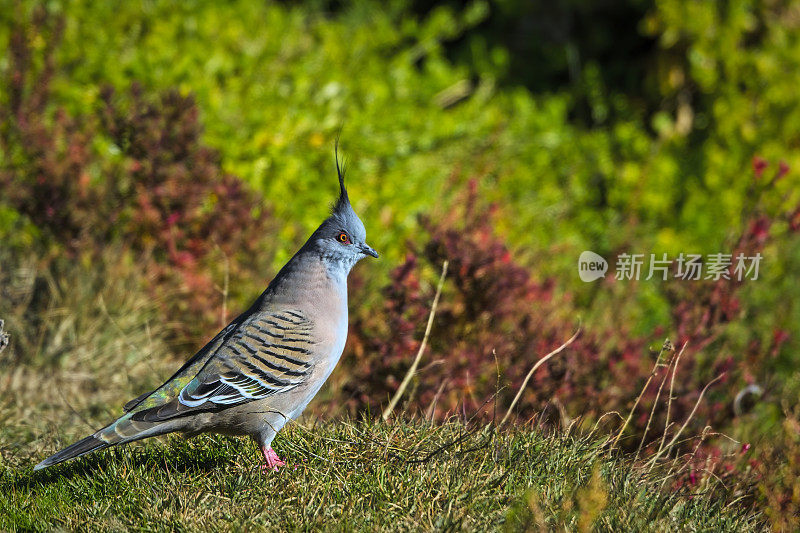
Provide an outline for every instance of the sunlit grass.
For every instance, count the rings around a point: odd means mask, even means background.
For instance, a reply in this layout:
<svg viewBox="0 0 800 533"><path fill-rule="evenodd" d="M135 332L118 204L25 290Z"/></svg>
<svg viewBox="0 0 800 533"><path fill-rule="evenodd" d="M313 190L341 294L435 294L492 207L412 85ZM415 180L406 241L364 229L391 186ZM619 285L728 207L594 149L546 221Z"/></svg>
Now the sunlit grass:
<svg viewBox="0 0 800 533"><path fill-rule="evenodd" d="M105 451L34 474L30 467L3 467L0 476L0 529L150 529L201 530L244 529L433 530L540 530L545 528L579 530L591 527L612 531L670 530L749 531L759 527L759 516L721 498L704 497L661 488L662 471L647 475L621 459L607 457L590 437L570 437L520 429L499 433L487 428L469 429L458 421L442 425L399 422L390 424L347 421L307 427L294 426L276 440L276 448L289 465L277 473L261 473L256 447L246 439L204 436L190 441L174 438Z"/></svg>

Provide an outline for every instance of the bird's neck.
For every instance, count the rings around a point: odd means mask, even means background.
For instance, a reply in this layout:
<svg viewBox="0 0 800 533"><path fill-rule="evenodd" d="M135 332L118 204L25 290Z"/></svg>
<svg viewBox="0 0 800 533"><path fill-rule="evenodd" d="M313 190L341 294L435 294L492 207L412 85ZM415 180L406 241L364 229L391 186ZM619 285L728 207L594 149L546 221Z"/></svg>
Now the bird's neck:
<svg viewBox="0 0 800 533"><path fill-rule="evenodd" d="M269 285L267 292L272 293L273 300L283 300L287 302L298 301L306 301L313 302L333 296L346 308L347 304L347 277L350 269L343 265L332 263L313 251L301 249L281 270Z"/></svg>

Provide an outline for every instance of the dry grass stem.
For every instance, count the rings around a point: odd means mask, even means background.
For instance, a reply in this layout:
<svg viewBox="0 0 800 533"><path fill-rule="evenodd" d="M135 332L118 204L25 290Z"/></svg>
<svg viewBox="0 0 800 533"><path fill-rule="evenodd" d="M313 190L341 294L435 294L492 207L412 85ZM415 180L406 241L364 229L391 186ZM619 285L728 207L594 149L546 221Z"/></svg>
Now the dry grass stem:
<svg viewBox="0 0 800 533"><path fill-rule="evenodd" d="M647 422L635 455L635 462L639 458L641 451L644 446L650 427L655 415L655 412L659 402L661 394L668 377L670 376L669 371L673 361L672 357L669 362L665 373L660 384L655 398L653 402ZM671 397L668 401L668 407L671 403ZM663 441L663 434L662 436L662 443Z"/></svg>
<svg viewBox="0 0 800 533"><path fill-rule="evenodd" d="M449 381L448 379L444 379L438 388L430 405L426 414L426 418L429 422L433 422L433 419L439 399L442 393L444 388Z"/></svg>
<svg viewBox="0 0 800 533"><path fill-rule="evenodd" d="M416 371L427 344L431 331L436 310L446 276L449 262L444 260L442 267L442 271L429 315L424 335L418 351L412 364L394 395L381 416L384 421L388 419L405 391Z"/></svg>
<svg viewBox="0 0 800 533"><path fill-rule="evenodd" d="M662 380L660 384L655 398L651 407L651 410L634 457L635 461L639 459L643 447L646 441L655 413L662 390L668 376L668 373Z"/></svg>
<svg viewBox="0 0 800 533"><path fill-rule="evenodd" d="M537 369L551 358L562 351L573 342L581 332L581 327L579 324L579 327L570 339L563 344L540 359L531 369L526 376L501 423L499 425L500 428L504 425L510 416L519 400L529 381Z"/></svg>
<svg viewBox="0 0 800 533"><path fill-rule="evenodd" d="M702 390L692 410L683 424L670 441L664 448L659 450L647 463L648 468L651 470L664 451L668 451L676 442L681 434L686 428L696 412L697 409L705 394L709 387L721 379L726 373L722 373L707 384Z"/></svg>
<svg viewBox="0 0 800 533"><path fill-rule="evenodd" d="M664 447L668 430L670 426L670 419L672 402L674 398L673 391L676 372L681 358L688 343L684 343L674 362L670 383L670 387L667 406L667 410L664 430L657 454L661 453Z"/></svg>
<svg viewBox="0 0 800 533"><path fill-rule="evenodd" d="M618 442L631 420L634 412L650 383L656 374L660 363L661 357L665 351L672 349L672 346L668 339L667 339L662 346L652 370L645 384L641 390L634 403L623 425L620 429L611 445L611 449L613 449L617 446Z"/></svg>

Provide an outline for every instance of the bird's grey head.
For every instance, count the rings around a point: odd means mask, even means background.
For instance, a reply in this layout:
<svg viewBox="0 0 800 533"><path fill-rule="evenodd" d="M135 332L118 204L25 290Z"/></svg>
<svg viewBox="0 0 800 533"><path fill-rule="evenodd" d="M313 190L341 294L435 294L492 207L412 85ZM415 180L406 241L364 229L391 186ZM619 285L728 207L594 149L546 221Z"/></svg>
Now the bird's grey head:
<svg viewBox="0 0 800 533"><path fill-rule="evenodd" d="M364 225L352 208L344 182L344 172L339 163L337 146L335 150L336 166L340 189L339 197L332 209L331 215L326 219L312 235L305 246L313 253L318 253L332 274L346 276L358 261L367 256L378 257L378 253L366 243L366 231Z"/></svg>

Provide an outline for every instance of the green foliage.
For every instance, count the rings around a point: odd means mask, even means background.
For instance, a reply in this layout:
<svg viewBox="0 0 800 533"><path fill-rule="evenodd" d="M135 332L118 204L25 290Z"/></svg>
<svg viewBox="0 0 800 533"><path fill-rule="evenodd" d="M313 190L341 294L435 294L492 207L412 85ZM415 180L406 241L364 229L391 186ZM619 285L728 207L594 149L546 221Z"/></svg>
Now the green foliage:
<svg viewBox="0 0 800 533"><path fill-rule="evenodd" d="M402 1L387 6L361 1L332 14L315 13L310 7L242 2L155 3L114 5L76 0L58 4L66 19L63 45L58 48L54 76L55 104L77 113L99 105L101 87L108 84L123 90L136 80L149 92L171 87L195 94L206 130L205 141L220 151L223 168L260 189L283 223L274 264L280 265L325 212L321 200L334 191L330 147L339 130L350 162L353 196L378 249L387 253L384 272L404 255L403 242L416 231L415 213L435 211L454 168L461 168L461 175L483 174L481 191L508 211L500 229L525 258L542 257L548 269L574 284L574 259L585 248L604 254L633 246L652 252L719 251L736 225L747 195L749 161L756 152L799 168L800 161L786 149L798 141L793 112L798 40L787 7L738 1L718 9L707 3L662 2L651 8L639 27L659 43L643 72L644 88L634 98L604 85L601 62L578 63L579 83L589 86L595 107L617 110L613 118L589 128L571 121L576 102L566 86L536 93L497 84L492 70L447 60L447 44L456 39L472 44L473 27L492 12L482 1L462 11L442 6L421 17L413 14ZM638 303L652 310L659 307L659 299L642 297ZM777 255L767 259L776 269L787 258ZM793 190L794 174L781 185L782 192ZM777 202L797 202L794 193Z"/></svg>
<svg viewBox="0 0 800 533"><path fill-rule="evenodd" d="M519 88L497 86L491 70L448 62L445 44L457 38L470 42L473 27L492 11L482 1L462 11L440 6L421 19L401 1L386 6L362 1L325 16L307 7L244 2L221 4L215 2L106 5L76 0L61 4L66 21L53 79L57 104L78 112L98 105L100 89L105 83L123 89L136 80L149 92L171 87L195 94L206 126L205 140L220 151L223 167L263 191L279 219L294 221L282 230L275 265L282 262L325 212L319 200L332 191L330 146L343 126L343 146L350 159L353 196L377 243L390 261L403 257L402 242L415 231L415 213L434 209L455 166L466 174L489 169L480 187L489 198L499 200L510 215L501 228L526 255L558 245L560 253L547 258L551 269L574 280L574 253L588 247L603 254L636 243L652 251L717 251L734 226L746 197L748 164L755 152L800 168L800 162L787 150L799 137L791 118L798 39L785 8L739 1L719 9L705 2L687 8L683 2L662 2L650 9L640 26L658 41L660 49L645 72L647 105L603 86L602 64L592 61L580 66L580 82L592 87L596 106L624 111L590 129L570 121L575 104L569 91L528 92ZM788 192L795 178L781 185Z"/></svg>

